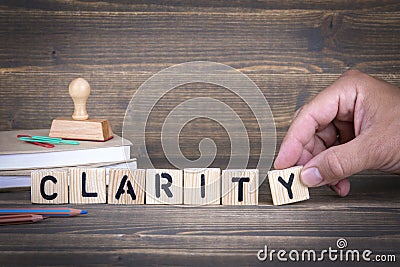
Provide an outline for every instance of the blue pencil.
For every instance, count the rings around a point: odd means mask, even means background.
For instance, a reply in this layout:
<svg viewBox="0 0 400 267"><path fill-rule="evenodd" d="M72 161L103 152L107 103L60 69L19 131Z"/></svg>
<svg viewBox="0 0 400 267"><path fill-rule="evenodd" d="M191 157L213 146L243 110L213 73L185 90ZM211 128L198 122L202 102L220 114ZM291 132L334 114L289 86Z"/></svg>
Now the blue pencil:
<svg viewBox="0 0 400 267"><path fill-rule="evenodd" d="M70 217L85 214L89 213L85 210L81 210L70 208L30 208L26 209L18 208L12 208L10 209L0 209L0 215L24 214L35 214L42 215L48 217Z"/></svg>

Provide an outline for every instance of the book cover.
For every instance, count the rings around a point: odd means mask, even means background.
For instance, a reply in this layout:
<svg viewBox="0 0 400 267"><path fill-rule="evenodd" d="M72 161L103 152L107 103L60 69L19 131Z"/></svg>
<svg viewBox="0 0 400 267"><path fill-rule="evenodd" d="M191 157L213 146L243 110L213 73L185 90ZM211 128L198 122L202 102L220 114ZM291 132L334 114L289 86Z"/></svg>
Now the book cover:
<svg viewBox="0 0 400 267"><path fill-rule="evenodd" d="M83 165L88 164L122 161L126 159L130 159L130 146L133 144L128 140L124 139L117 135L113 138L105 142L83 141L79 141L79 145L57 145L53 148L46 148L28 143L17 139L18 134L36 135L43 136L48 136L49 130L46 128L41 130L30 130L4 131L0 132L0 170L18 170L23 169L46 168Z"/></svg>

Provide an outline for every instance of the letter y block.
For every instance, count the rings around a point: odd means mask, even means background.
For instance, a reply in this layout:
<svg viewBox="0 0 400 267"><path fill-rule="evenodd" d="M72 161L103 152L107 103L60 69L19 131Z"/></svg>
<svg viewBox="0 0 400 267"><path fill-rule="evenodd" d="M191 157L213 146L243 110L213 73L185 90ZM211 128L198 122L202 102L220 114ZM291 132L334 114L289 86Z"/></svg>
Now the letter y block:
<svg viewBox="0 0 400 267"><path fill-rule="evenodd" d="M296 166L291 168L280 170L268 171L268 178L272 196L273 204L278 205L287 204L301 201L309 199L309 194L308 187L303 184L300 179L300 174L303 166Z"/></svg>

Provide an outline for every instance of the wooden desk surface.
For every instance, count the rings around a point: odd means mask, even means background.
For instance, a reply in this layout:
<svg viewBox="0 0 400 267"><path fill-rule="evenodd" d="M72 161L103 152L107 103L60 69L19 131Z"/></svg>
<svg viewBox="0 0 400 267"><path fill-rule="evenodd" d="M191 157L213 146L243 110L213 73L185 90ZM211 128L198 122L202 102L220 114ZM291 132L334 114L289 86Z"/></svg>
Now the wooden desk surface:
<svg viewBox="0 0 400 267"><path fill-rule="evenodd" d="M137 206L85 205L80 207L89 210L89 215L72 218L53 218L40 223L30 225L0 226L0 265L20 266L25 265L93 265L106 266L111 264L136 266L151 265L185 266L192 265L204 266L227 265L265 265L272 266L272 262L258 262L256 253L266 245L271 249L299 250L312 249L320 251L329 247L336 248L336 239L343 238L347 239L349 249L372 250L375 254L395 254L398 262L400 255L400 214L399 177L386 175L359 175L352 178L352 191L349 197L343 198L338 197L326 187L311 190L311 200L297 204L277 207L272 206L270 193L265 184L261 187L260 205L249 207L229 207L223 206L211 207L155 206L145 205ZM29 192L0 193L1 207L21 206L31 208ZM334 263L326 260L324 266L334 265ZM307 267L311 263L302 263ZM395 266L393 262L387 266Z"/></svg>

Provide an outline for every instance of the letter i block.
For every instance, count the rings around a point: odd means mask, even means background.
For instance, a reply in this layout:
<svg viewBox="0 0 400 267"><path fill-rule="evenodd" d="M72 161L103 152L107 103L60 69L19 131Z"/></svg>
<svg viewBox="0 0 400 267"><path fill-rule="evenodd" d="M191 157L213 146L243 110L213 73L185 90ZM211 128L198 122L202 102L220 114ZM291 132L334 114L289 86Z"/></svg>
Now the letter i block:
<svg viewBox="0 0 400 267"><path fill-rule="evenodd" d="M68 172L65 170L54 169L54 170L48 169L50 170L37 170L31 172L31 202L41 204L63 204L68 203Z"/></svg>
<svg viewBox="0 0 400 267"><path fill-rule="evenodd" d="M222 205L258 205L258 193L259 177L259 173L258 169L241 169L237 170L222 170Z"/></svg>
<svg viewBox="0 0 400 267"><path fill-rule="evenodd" d="M102 203L106 203L106 174L105 169L99 168L70 168L70 190L69 194L70 198L70 203L75 204L83 204Z"/></svg>
<svg viewBox="0 0 400 267"><path fill-rule="evenodd" d="M183 170L165 169L148 169L146 172L146 204L183 204Z"/></svg>
<svg viewBox="0 0 400 267"><path fill-rule="evenodd" d="M195 205L203 205L207 204L214 205L219 205L221 196L221 172L219 168L188 168L184 170L184 204Z"/></svg>
<svg viewBox="0 0 400 267"><path fill-rule="evenodd" d="M145 200L145 182L146 170L138 169L133 170L127 169L110 169L109 174L108 197L108 204L144 204Z"/></svg>
<svg viewBox="0 0 400 267"><path fill-rule="evenodd" d="M280 170L268 171L268 178L270 186L272 196L273 204L278 205L287 204L301 201L309 199L309 194L308 187L303 184L300 179L300 174L303 166L296 166L291 168Z"/></svg>

